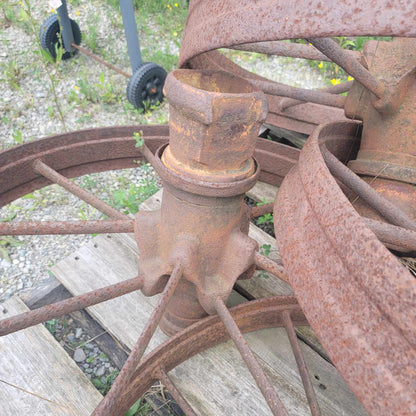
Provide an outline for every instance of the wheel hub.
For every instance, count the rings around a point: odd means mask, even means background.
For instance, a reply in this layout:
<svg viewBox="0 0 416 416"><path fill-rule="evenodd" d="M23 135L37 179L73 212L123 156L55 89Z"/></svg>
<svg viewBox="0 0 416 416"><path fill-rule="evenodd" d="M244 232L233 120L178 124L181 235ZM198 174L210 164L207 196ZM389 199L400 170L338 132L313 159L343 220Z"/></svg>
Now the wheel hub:
<svg viewBox="0 0 416 416"><path fill-rule="evenodd" d="M227 299L237 278L250 278L254 271L254 253L259 245L247 236L250 216L244 201L244 193L255 184L259 171L253 156L258 129L266 114L266 105L264 95L239 78L222 72L178 70L170 74L166 80L165 89L170 106L170 142L157 151L153 164L163 180L164 192L161 210L152 212L139 212L136 217L135 236L141 255L139 273L144 279L143 292L147 295L152 295L161 291L179 259L185 266L183 273L184 278L175 293L161 322L162 329L170 335L195 322L208 313L214 313L213 300L219 297Z"/></svg>

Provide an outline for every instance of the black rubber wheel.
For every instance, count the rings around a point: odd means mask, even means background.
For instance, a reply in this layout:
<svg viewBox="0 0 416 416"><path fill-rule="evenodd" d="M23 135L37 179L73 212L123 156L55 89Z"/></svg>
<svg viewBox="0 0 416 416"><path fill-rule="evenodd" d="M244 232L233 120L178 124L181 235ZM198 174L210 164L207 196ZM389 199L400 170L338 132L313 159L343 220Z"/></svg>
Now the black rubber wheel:
<svg viewBox="0 0 416 416"><path fill-rule="evenodd" d="M153 63L144 63L136 70L130 78L127 87L127 97L130 103L136 108L140 109L140 108L144 109L150 105L154 105L163 101L163 88L167 73L163 68Z"/></svg>
<svg viewBox="0 0 416 416"><path fill-rule="evenodd" d="M56 45L61 46L61 37L57 35L59 34L61 29L59 23L58 16L56 15L52 15L45 19L41 26L39 33L39 37L41 46L44 50L49 51L51 55L55 60L56 56ZM81 42L81 32L79 27L77 23L72 19L70 19L74 40L75 45L79 45ZM76 54L76 50L72 52L67 51L63 53L62 59L66 60Z"/></svg>

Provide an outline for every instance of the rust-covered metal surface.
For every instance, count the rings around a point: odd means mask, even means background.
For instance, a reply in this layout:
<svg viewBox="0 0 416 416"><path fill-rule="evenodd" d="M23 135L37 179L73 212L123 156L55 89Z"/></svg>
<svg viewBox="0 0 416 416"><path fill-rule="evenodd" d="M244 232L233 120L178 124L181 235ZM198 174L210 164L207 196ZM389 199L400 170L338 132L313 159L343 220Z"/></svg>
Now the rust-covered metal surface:
<svg viewBox="0 0 416 416"><path fill-rule="evenodd" d="M137 167L136 161L142 157L135 147L134 132L142 132L147 145L151 151L155 152L160 146L168 142L169 126L163 126L136 125L132 126L99 128L67 133L49 137L12 148L0 153L0 207L26 194L53 183L37 172L34 165L38 159L47 164L61 175L70 178L92 173L116 169L132 168ZM256 143L255 156L261 165L260 179L278 186L292 166L297 162L299 150L284 145L259 138Z"/></svg>
<svg viewBox="0 0 416 416"><path fill-rule="evenodd" d="M369 413L373 415L413 415L416 410L416 289L416 280L384 246L369 229L338 186L325 164L319 146L318 140L331 142L332 147L356 136L356 123L334 123L319 128L309 139L301 153L299 163L285 178L275 203L275 224L279 247L290 282L306 315L331 358ZM342 158L349 155L344 153L337 155Z"/></svg>
<svg viewBox="0 0 416 416"><path fill-rule="evenodd" d="M98 416L122 415L157 378L167 381L185 409L189 407L166 374L171 368L198 351L231 336L274 414L288 414L240 332L254 328L284 325L289 336L313 416L320 413L301 352L292 326L307 321L292 297L250 303L230 314L224 305L237 279L250 278L256 267L269 271L290 283L304 313L339 371L371 415L416 415L416 279L386 247L410 256L416 253L416 144L415 140L416 50L415 1L277 1L191 1L180 57L180 68L168 76L165 89L170 106L170 126L136 126L89 130L38 141L0 153L0 206L38 188L55 182L114 219L100 222L3 224L0 234L132 231L133 226L141 257L137 279L124 286L105 288L9 321L0 321L0 329L7 331L36 323L63 311L72 310L139 288L148 296L163 293L117 382L94 414ZM164 184L164 197L159 211L139 212L133 221L73 184L68 178L97 171L134 166L140 152L156 169ZM216 50L224 47L336 62L356 80L314 92L273 82L241 69ZM275 228L283 264L279 264L260 254L257 242L248 237L249 219L271 207L249 209L242 198L259 178L277 185L283 182L274 206ZM267 103L270 111L266 122L311 135L302 151L256 137L260 126L267 116ZM342 50L329 36L369 35L402 36L390 42L368 42L361 54ZM146 358L142 356L158 323L173 338ZM281 39L306 38L313 46L282 43ZM133 132L140 132L145 142L136 150Z"/></svg>
<svg viewBox="0 0 416 416"><path fill-rule="evenodd" d="M137 376L123 393L123 400L119 402L119 407L108 412L104 409L96 412L93 416L121 415L129 409L129 403L133 403L147 391L155 382L161 378L160 371L168 372L190 357L230 338L229 334L217 314L201 320L170 338L167 342L153 351L142 360L137 368ZM291 296L279 296L277 297L264 299L243 304L231 309L230 312L240 331L244 333L259 329L284 326L283 315L285 311L289 312L294 326L308 325L308 324L295 298Z"/></svg>
<svg viewBox="0 0 416 416"><path fill-rule="evenodd" d="M325 1L311 0L294 2L289 0L259 0L254 3L250 0L230 0L226 2L219 0L206 1L200 0L191 1L178 65L183 65L196 56L209 51L241 44L288 39L339 36L359 36L374 35L416 37L416 27L414 23L414 0L403 0L394 2L387 0L363 0L359 2L355 0L340 1L332 0Z"/></svg>
<svg viewBox="0 0 416 416"><path fill-rule="evenodd" d="M156 154L154 165L164 181L164 195L161 210L154 212L139 212L136 218L136 240L141 253L140 272L146 276L143 292L149 295L156 293L178 259L184 262L184 281L169 306L162 322L162 329L172 334L198 320L208 312L213 314L216 309L212 301L218 297L227 299L237 278L242 275L249 278L254 271L253 258L257 246L255 242L247 237L250 214L243 200L245 192L253 186L259 174L259 168L253 156L258 129L266 114L267 108L264 95L242 79L226 73L211 71L176 70L169 74L165 84L165 91L171 108L169 145L161 148Z"/></svg>

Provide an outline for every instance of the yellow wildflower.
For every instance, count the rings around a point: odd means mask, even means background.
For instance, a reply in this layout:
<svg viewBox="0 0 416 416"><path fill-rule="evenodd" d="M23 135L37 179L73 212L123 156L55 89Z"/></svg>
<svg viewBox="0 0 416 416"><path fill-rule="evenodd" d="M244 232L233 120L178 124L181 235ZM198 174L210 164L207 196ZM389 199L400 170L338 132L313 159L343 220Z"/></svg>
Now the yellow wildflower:
<svg viewBox="0 0 416 416"><path fill-rule="evenodd" d="M321 61L318 66L319 68L323 68L323 61Z"/></svg>
<svg viewBox="0 0 416 416"><path fill-rule="evenodd" d="M176 31L172 33L174 34L172 35L177 36L178 35Z"/></svg>
<svg viewBox="0 0 416 416"><path fill-rule="evenodd" d="M354 78L350 76L348 76L347 80L350 81L354 80Z"/></svg>
<svg viewBox="0 0 416 416"><path fill-rule="evenodd" d="M341 83L341 80L339 79L331 79L331 83L334 85L337 85Z"/></svg>
<svg viewBox="0 0 416 416"><path fill-rule="evenodd" d="M76 14L78 16L81 14L79 9L77 9Z"/></svg>
<svg viewBox="0 0 416 416"><path fill-rule="evenodd" d="M174 6L177 7L178 7L178 3L175 3Z"/></svg>

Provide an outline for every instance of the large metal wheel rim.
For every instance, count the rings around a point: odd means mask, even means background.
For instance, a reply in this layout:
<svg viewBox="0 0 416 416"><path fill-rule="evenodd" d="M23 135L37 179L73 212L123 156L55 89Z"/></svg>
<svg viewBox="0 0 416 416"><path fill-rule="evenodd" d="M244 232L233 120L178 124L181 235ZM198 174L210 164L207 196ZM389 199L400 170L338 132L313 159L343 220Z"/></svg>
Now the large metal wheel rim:
<svg viewBox="0 0 416 416"><path fill-rule="evenodd" d="M299 38L345 36L393 36L416 37L416 29L413 18L414 14L414 1L403 1L398 4L385 0L375 2L370 0L358 2L353 0L343 2L311 0L306 8L302 2L266 0L258 1L254 4L250 1L244 1L232 0L225 3L220 0L208 1L191 1L186 28L183 38L179 62L180 67L185 65L188 60L202 53L241 44Z"/></svg>
<svg viewBox="0 0 416 416"><path fill-rule="evenodd" d="M49 180L36 173L33 169L33 163L38 159L49 164L61 174L70 178L88 174L116 169L137 168L137 160L143 159L135 147L134 132L142 132L148 148L154 152L168 141L169 129L167 125L135 125L133 126L120 126L82 130L48 137L11 148L0 153L0 207L1 207L26 194L51 184ZM280 184L283 178L297 160L299 151L284 145L259 138L255 155L262 165L262 171L260 175L260 180L276 185Z"/></svg>
<svg viewBox="0 0 416 416"><path fill-rule="evenodd" d="M415 315L416 281L411 275L372 233L344 195L326 166L319 149L318 139L332 134L333 138L356 134L356 123L334 123L319 127L311 136L301 153L298 165L286 176L275 202L276 222L276 232L279 236L278 245L293 288L305 313L328 353L356 395L370 414L412 414L415 404L412 395L416 387L416 377L415 322L408 318ZM307 257L309 262L296 261L300 253ZM355 255L358 246L362 254L361 260ZM344 223L349 225L344 227L338 227ZM371 367L372 362L379 363Z"/></svg>
<svg viewBox="0 0 416 416"><path fill-rule="evenodd" d="M143 358L138 369L140 374L132 383L129 389L118 404L117 410L121 412L126 411L134 404L138 397L142 397L151 386L160 379L161 371L167 373L188 359L205 350L228 340L230 337L218 316L210 316L201 320L172 337ZM289 311L294 325L299 326L304 326L308 324L294 296L279 296L250 301L229 309L243 334L257 330L283 326L282 315L283 311ZM103 414L104 409L100 409L99 415Z"/></svg>
<svg viewBox="0 0 416 416"><path fill-rule="evenodd" d="M1 185L2 195L6 197L0 201L3 205L21 196L30 189L37 189L50 184L49 180L36 172L36 163L45 161L52 166L56 173L69 177L109 169L136 166L135 162L139 157L135 148L135 138L131 136L137 131L141 130L147 143L152 149L167 140L167 126L131 126L129 127L121 127L89 130L60 135L22 145L4 152L0 156L5 162L2 169L3 179ZM260 140L260 156L273 159L273 149L275 144L280 149L280 145L271 143L266 140ZM288 165L286 160L285 168L280 167L275 173L266 173L281 179L293 162ZM294 316L301 314L303 318L293 323L307 325L306 320L298 307L295 307ZM13 171L21 169L21 175L14 181L8 181L6 177L13 178ZM126 411L137 399L137 394L131 393ZM108 152L107 146L120 146L117 152ZM64 233L72 232L74 225L67 221L68 228ZM273 322L269 321L264 327L273 326ZM44 229L40 233L55 234ZM259 303L259 305L268 304L268 300ZM140 376L139 387L144 381ZM17 235L29 233L18 231ZM37 223L34 234L38 234ZM271 160L270 165L275 164L275 160ZM23 221L23 225L31 223ZM75 153L78 158L72 158ZM134 385L130 390L134 392ZM292 297L290 302L295 302ZM262 148L261 142L265 142ZM58 226L58 232L62 224ZM205 343L201 348L205 349Z"/></svg>

